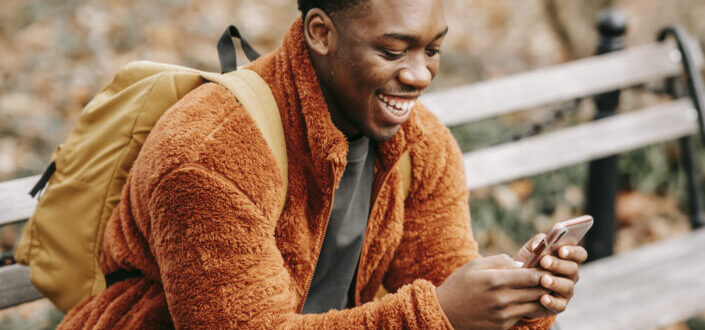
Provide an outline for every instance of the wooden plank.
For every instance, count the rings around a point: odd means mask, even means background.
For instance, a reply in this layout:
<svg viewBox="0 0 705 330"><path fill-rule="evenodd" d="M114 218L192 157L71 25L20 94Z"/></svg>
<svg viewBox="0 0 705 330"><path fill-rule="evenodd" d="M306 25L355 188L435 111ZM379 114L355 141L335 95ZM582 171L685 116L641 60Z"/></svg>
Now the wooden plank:
<svg viewBox="0 0 705 330"><path fill-rule="evenodd" d="M615 329L649 329L668 325L697 315L705 311L705 229L701 229L683 237L652 244L634 251L600 260L584 265L580 271L581 278L576 286L575 293L566 311L559 316L557 321L561 329L581 330L594 329L610 330Z"/></svg>
<svg viewBox="0 0 705 330"><path fill-rule="evenodd" d="M28 194L31 189L38 180L40 175L27 177L4 182L0 182L0 225L18 222L29 218L32 214L37 204L37 200Z"/></svg>
<svg viewBox="0 0 705 330"><path fill-rule="evenodd" d="M653 107L567 128L518 141L478 150L464 154L464 158L468 188L471 189L545 172L567 166L645 146L659 142L671 140L693 133L697 128L697 114L689 99L682 99Z"/></svg>
<svg viewBox="0 0 705 330"><path fill-rule="evenodd" d="M670 40L663 43L654 43L621 51L574 61L565 64L523 73L503 78L458 87L425 95L420 100L447 125L454 125L552 103L568 101L581 97L635 85L641 83L678 75L682 73L682 60L675 42ZM696 65L701 68L703 64L702 54L696 55Z"/></svg>
<svg viewBox="0 0 705 330"><path fill-rule="evenodd" d="M0 309L11 307L23 303L39 299L44 296L30 283L29 276L29 267L18 265L12 265L0 267Z"/></svg>

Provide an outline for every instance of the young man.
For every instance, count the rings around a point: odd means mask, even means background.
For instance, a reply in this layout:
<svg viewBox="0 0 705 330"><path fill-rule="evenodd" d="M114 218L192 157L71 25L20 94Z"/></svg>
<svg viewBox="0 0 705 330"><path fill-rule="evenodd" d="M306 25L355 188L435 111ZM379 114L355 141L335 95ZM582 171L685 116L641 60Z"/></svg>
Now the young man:
<svg viewBox="0 0 705 330"><path fill-rule="evenodd" d="M540 269L522 269L508 256L481 257L472 236L461 154L449 131L416 100L438 72L440 46L447 29L440 0L299 0L303 18L294 23L279 48L248 66L269 84L282 116L289 162L289 187L284 187L273 155L249 115L226 89L216 84L205 84L184 97L162 117L149 136L132 169L121 200L106 228L100 266L105 274L127 269L141 274L111 285L101 294L87 300L69 312L59 328L375 328L544 329L550 327L554 314L565 309L578 276L578 265L586 259L585 249L566 245L558 257L544 257ZM407 198L402 191L402 177L395 164L406 151L412 159L412 177ZM276 213L280 189L288 189L283 214ZM381 284L391 293L378 300L373 299Z"/></svg>

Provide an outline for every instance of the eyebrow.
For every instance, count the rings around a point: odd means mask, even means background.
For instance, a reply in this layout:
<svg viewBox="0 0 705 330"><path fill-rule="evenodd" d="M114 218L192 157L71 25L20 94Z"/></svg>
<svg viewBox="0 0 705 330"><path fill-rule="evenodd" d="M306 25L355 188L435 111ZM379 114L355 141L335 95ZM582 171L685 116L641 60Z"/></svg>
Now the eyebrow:
<svg viewBox="0 0 705 330"><path fill-rule="evenodd" d="M396 39L407 42L408 43L418 43L419 39L418 37L401 33L385 33L382 38ZM433 39L434 41L439 39L446 35L449 29L446 25L446 28L441 32Z"/></svg>

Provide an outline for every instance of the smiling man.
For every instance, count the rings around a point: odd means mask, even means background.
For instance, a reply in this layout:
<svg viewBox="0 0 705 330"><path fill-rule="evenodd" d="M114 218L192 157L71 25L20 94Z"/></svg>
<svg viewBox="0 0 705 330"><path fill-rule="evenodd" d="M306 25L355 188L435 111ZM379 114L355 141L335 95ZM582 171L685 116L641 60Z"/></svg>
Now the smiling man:
<svg viewBox="0 0 705 330"><path fill-rule="evenodd" d="M350 139L365 135L377 141L389 140L410 117L417 98L430 83L438 70L441 44L448 29L443 18L442 8L438 1L339 1L341 6L350 6L355 8L333 11L310 7L317 1L308 1L312 4L302 3L301 8L304 15L304 35L319 80L334 124Z"/></svg>
<svg viewBox="0 0 705 330"><path fill-rule="evenodd" d="M461 152L447 129L417 100L439 70L441 42L448 31L443 15L442 0L298 0L303 16L292 25L279 48L248 66L268 83L282 116L288 158L289 186L284 187L272 152L245 110L225 88L209 82L188 94L164 114L150 134L132 168L121 201L107 224L100 262L104 274L128 271L139 275L127 277L73 308L59 328L303 328L370 328L547 329L557 313L565 309L578 277L578 265L587 258L584 248L573 246L562 247L560 255L542 258L540 268L524 269L508 256L480 257L472 235ZM397 165L407 153L411 160L410 186L405 194L403 173ZM288 192L284 210L279 215L277 205L282 188ZM380 286L391 293L375 300Z"/></svg>

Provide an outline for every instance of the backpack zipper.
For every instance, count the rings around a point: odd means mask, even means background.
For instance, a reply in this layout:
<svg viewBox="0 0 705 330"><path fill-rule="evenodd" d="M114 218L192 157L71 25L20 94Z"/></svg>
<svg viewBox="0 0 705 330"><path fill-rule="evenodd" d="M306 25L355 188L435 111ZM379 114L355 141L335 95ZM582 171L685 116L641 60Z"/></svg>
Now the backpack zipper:
<svg viewBox="0 0 705 330"><path fill-rule="evenodd" d="M52 161L45 170L42 175L38 181L33 187L29 193L31 197L36 197L46 186L49 180L52 176L56 170L56 162Z"/></svg>

